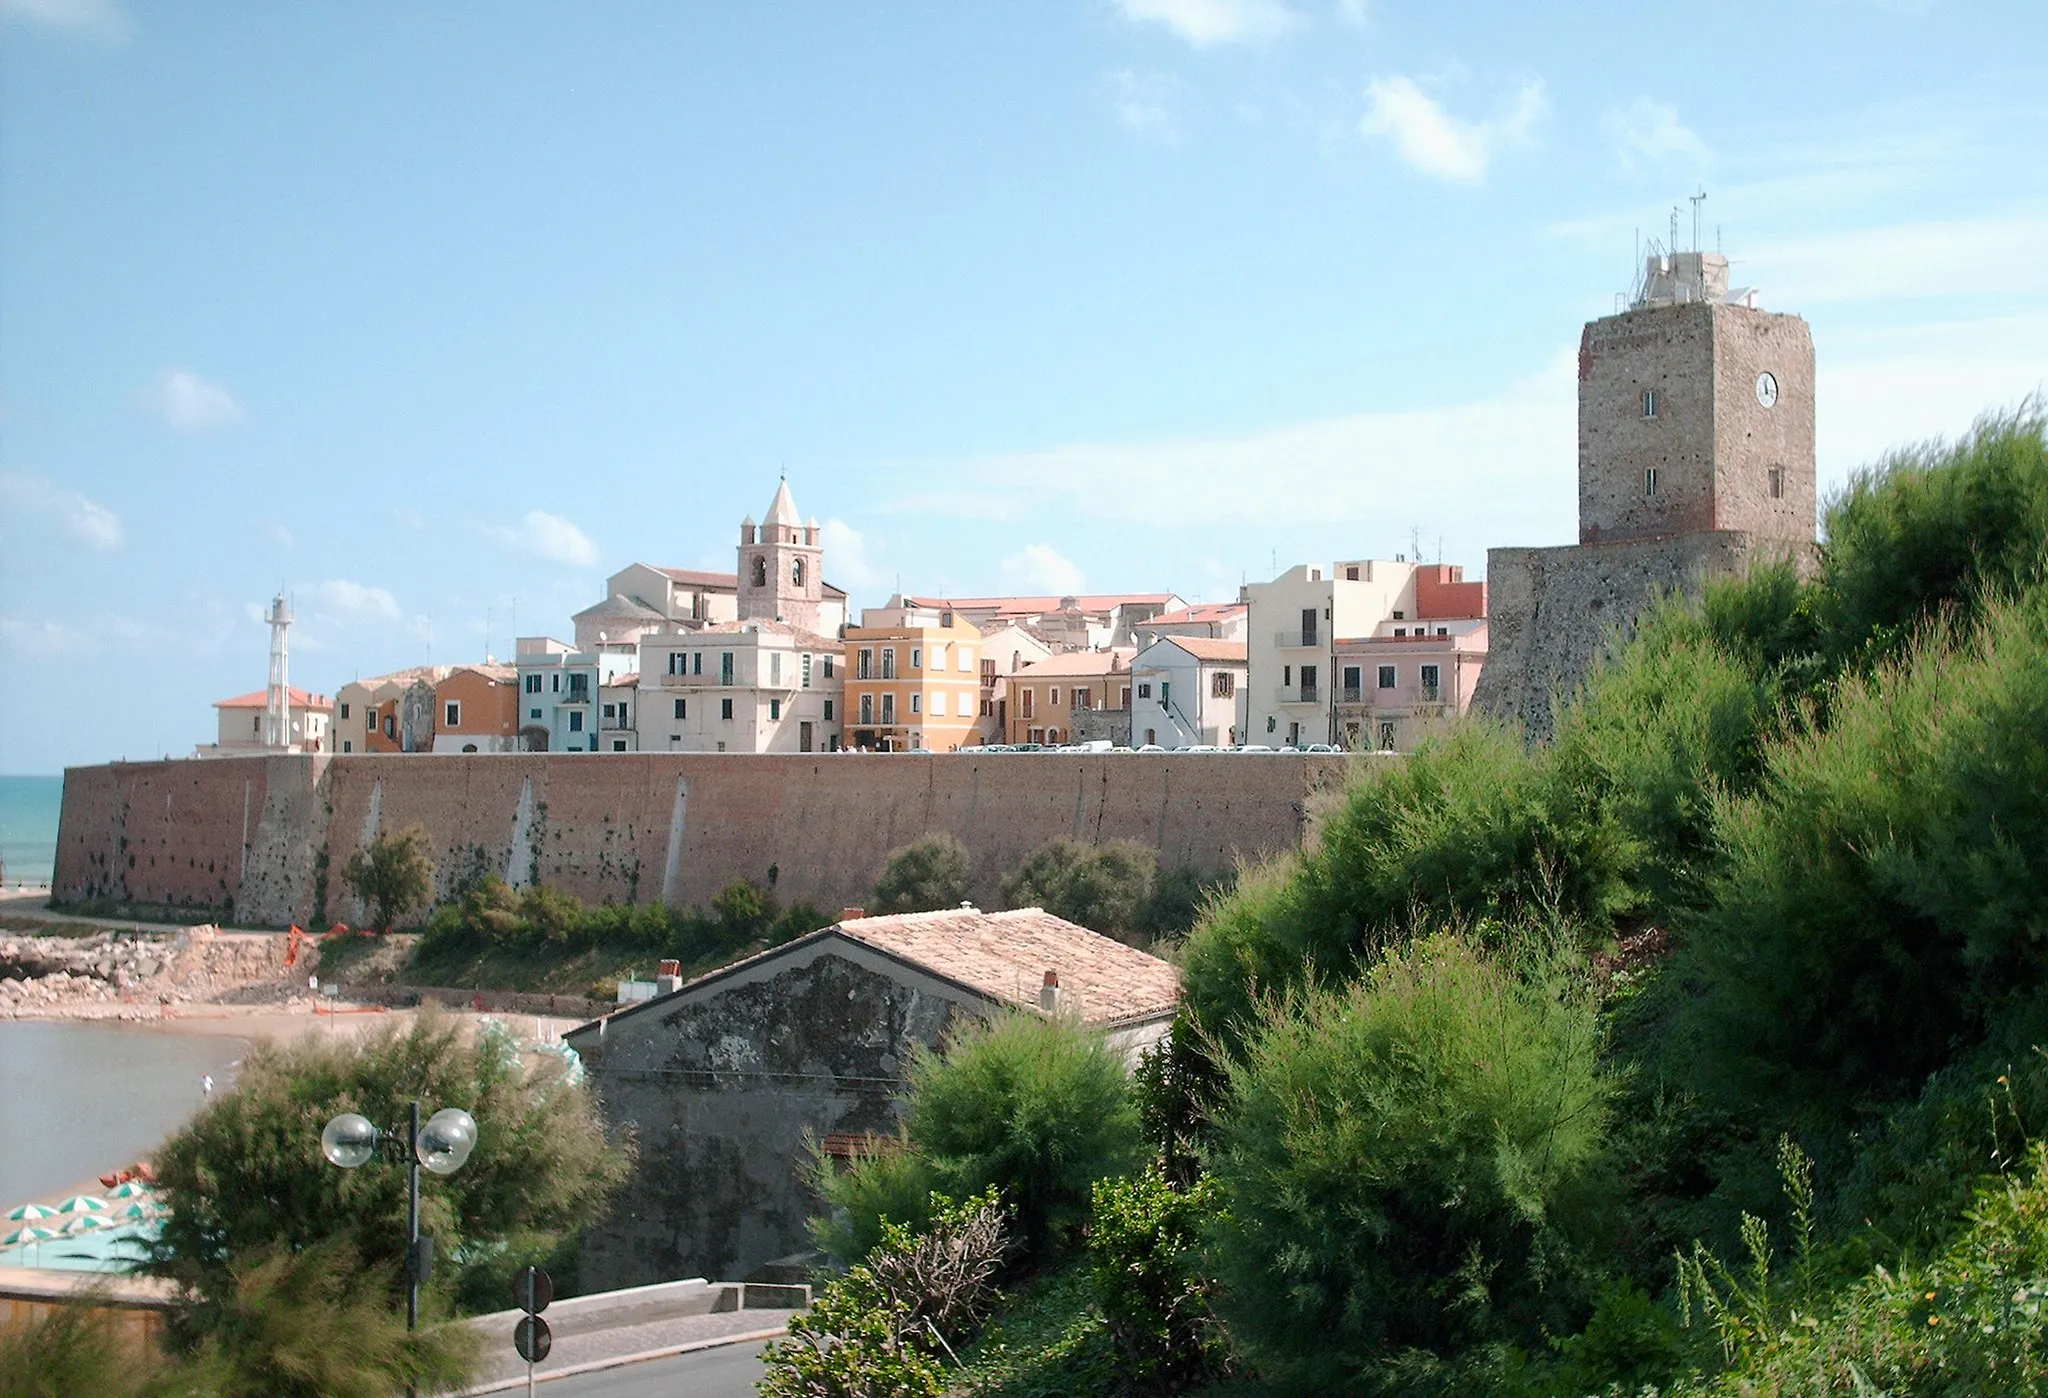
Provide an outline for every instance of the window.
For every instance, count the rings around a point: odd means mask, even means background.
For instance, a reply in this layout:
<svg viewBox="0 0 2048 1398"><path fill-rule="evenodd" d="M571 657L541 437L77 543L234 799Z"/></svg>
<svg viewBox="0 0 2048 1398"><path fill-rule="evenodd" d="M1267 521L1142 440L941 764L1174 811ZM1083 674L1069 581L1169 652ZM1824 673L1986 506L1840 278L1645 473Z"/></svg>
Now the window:
<svg viewBox="0 0 2048 1398"><path fill-rule="evenodd" d="M947 712L947 699L944 691L934 691L929 712L934 716L945 716ZM963 705L963 715L965 710Z"/></svg>
<svg viewBox="0 0 2048 1398"><path fill-rule="evenodd" d="M1397 671L1395 665L1379 665L1377 675L1378 688L1385 690L1396 688L1397 683Z"/></svg>
<svg viewBox="0 0 2048 1398"><path fill-rule="evenodd" d="M614 752L624 753L627 749L627 745L624 739L613 739L611 750Z"/></svg>
<svg viewBox="0 0 2048 1398"><path fill-rule="evenodd" d="M781 717L782 701L778 698L771 698L769 705L769 717L771 721L779 721Z"/></svg>
<svg viewBox="0 0 2048 1398"><path fill-rule="evenodd" d="M686 657L680 652L670 652L667 656L667 673L672 676L676 675L686 669Z"/></svg>
<svg viewBox="0 0 2048 1398"><path fill-rule="evenodd" d="M1439 698L1440 680L1440 666L1435 664L1424 664L1419 667L1418 681L1424 701L1434 701Z"/></svg>
<svg viewBox="0 0 2048 1398"><path fill-rule="evenodd" d="M1071 692L1070 701L1070 711L1077 712L1091 709L1093 697L1091 687L1075 687Z"/></svg>
<svg viewBox="0 0 2048 1398"><path fill-rule="evenodd" d="M804 560L800 557L792 560L791 575L791 582L795 588L802 589L805 584L805 569Z"/></svg>
<svg viewBox="0 0 2048 1398"><path fill-rule="evenodd" d="M757 555L752 561L752 585L756 588L764 588L767 584L767 565L764 557Z"/></svg>
<svg viewBox="0 0 2048 1398"><path fill-rule="evenodd" d="M1303 608L1301 614L1300 644L1305 647L1318 645L1318 613L1316 608Z"/></svg>
<svg viewBox="0 0 2048 1398"><path fill-rule="evenodd" d="M890 726L896 722L896 695L892 692L886 692L881 695L881 724Z"/></svg>
<svg viewBox="0 0 2048 1398"><path fill-rule="evenodd" d="M1405 619L1405 610L1396 609L1392 613L1392 618L1397 621Z"/></svg>
<svg viewBox="0 0 2048 1398"><path fill-rule="evenodd" d="M1140 682L1137 686L1137 691L1139 699L1150 699L1152 696L1152 686L1150 682Z"/></svg>
<svg viewBox="0 0 2048 1398"><path fill-rule="evenodd" d="M1170 707L1170 681L1160 681L1160 704L1162 708Z"/></svg>
<svg viewBox="0 0 2048 1398"><path fill-rule="evenodd" d="M725 686L731 686L734 682L734 656L732 652L722 652L720 663L720 685Z"/></svg>
<svg viewBox="0 0 2048 1398"><path fill-rule="evenodd" d="M1642 394L1642 416L1647 419L1655 418L1657 414L1657 394L1655 389L1645 389Z"/></svg>
<svg viewBox="0 0 2048 1398"><path fill-rule="evenodd" d="M1276 716L1267 714L1266 729L1267 733L1271 734L1275 731L1277 724Z"/></svg>
<svg viewBox="0 0 2048 1398"><path fill-rule="evenodd" d="M353 749L352 740L343 740L342 745L342 751L345 753L352 753Z"/></svg>
<svg viewBox="0 0 2048 1398"><path fill-rule="evenodd" d="M396 739L396 722L394 714L385 714L383 722L384 732L386 737L390 739Z"/></svg>
<svg viewBox="0 0 2048 1398"><path fill-rule="evenodd" d="M828 680L834 677L835 671L835 657L827 654L823 659L823 677Z"/></svg>
<svg viewBox="0 0 2048 1398"><path fill-rule="evenodd" d="M1302 666L1301 671L1300 696L1302 702L1309 703L1317 702L1319 697L1318 680L1318 668L1314 666Z"/></svg>
<svg viewBox="0 0 2048 1398"><path fill-rule="evenodd" d="M350 716L350 704L346 702L341 702L338 707L338 718L341 720L347 720Z"/></svg>
<svg viewBox="0 0 2048 1398"><path fill-rule="evenodd" d="M864 648L858 652L857 665L857 679L866 680L873 677L873 650Z"/></svg>
<svg viewBox="0 0 2048 1398"><path fill-rule="evenodd" d="M377 714L375 706L366 707L365 716L365 733L374 733L378 727Z"/></svg>
<svg viewBox="0 0 2048 1398"><path fill-rule="evenodd" d="M1391 720L1383 720L1378 723L1379 748L1384 751L1393 751L1395 746L1395 723Z"/></svg>
<svg viewBox="0 0 2048 1398"><path fill-rule="evenodd" d="M1229 671L1217 671L1212 674L1212 697L1223 698L1234 697L1236 675Z"/></svg>
<svg viewBox="0 0 2048 1398"><path fill-rule="evenodd" d="M1784 490L1784 468L1780 466L1772 466L1769 470L1769 485L1771 498L1783 498Z"/></svg>
<svg viewBox="0 0 2048 1398"><path fill-rule="evenodd" d="M971 647L962 645L957 652L957 670L962 673L973 673L975 669L974 655Z"/></svg>
<svg viewBox="0 0 2048 1398"><path fill-rule="evenodd" d="M874 696L869 693L864 693L859 696L859 722L865 726L874 723Z"/></svg>
<svg viewBox="0 0 2048 1398"><path fill-rule="evenodd" d="M524 677L524 692L528 694L539 694L542 690L541 677L537 672Z"/></svg>
<svg viewBox="0 0 2048 1398"><path fill-rule="evenodd" d="M730 721L733 717L733 701L731 697L723 697L721 701L721 720Z"/></svg>
<svg viewBox="0 0 2048 1398"><path fill-rule="evenodd" d="M616 706L610 703L603 704L603 717L607 719L612 719L617 717Z"/></svg>
<svg viewBox="0 0 2048 1398"><path fill-rule="evenodd" d="M533 708L528 711L530 720L541 720L543 717L543 711L539 708Z"/></svg>
<svg viewBox="0 0 2048 1398"><path fill-rule="evenodd" d="M1293 682L1293 673L1291 665L1283 665L1283 687L1291 686Z"/></svg>
<svg viewBox="0 0 2048 1398"><path fill-rule="evenodd" d="M770 653L770 685L780 686L782 675L782 653L778 651Z"/></svg>
<svg viewBox="0 0 2048 1398"><path fill-rule="evenodd" d="M1131 686L1125 685L1120 688L1120 708L1127 710L1131 707Z"/></svg>
<svg viewBox="0 0 2048 1398"><path fill-rule="evenodd" d="M1395 627L1393 634L1397 637L1406 637L1408 633L1406 627Z"/></svg>
<svg viewBox="0 0 2048 1398"><path fill-rule="evenodd" d="M677 720L685 720L687 716L687 699L677 698L673 702L673 717Z"/></svg>
<svg viewBox="0 0 2048 1398"><path fill-rule="evenodd" d="M922 693L914 692L909 695L909 712L913 715L922 714Z"/></svg>
<svg viewBox="0 0 2048 1398"><path fill-rule="evenodd" d="M693 653L692 658L692 673L701 677L703 670L703 651Z"/></svg>
<svg viewBox="0 0 2048 1398"><path fill-rule="evenodd" d="M569 715L568 732L579 733L583 731L583 715L581 711L571 711Z"/></svg>
<svg viewBox="0 0 2048 1398"><path fill-rule="evenodd" d="M990 717L994 715L994 700L987 698L983 698L980 702L980 715L984 717Z"/></svg>
<svg viewBox="0 0 2048 1398"><path fill-rule="evenodd" d="M996 676L996 662L991 659L985 658L981 661L980 670L980 679L983 687L991 687ZM962 669L968 668L966 661L966 652L962 651L963 664Z"/></svg>
<svg viewBox="0 0 2048 1398"><path fill-rule="evenodd" d="M1436 633L1439 636L1448 636L1448 627L1438 627Z"/></svg>
<svg viewBox="0 0 2048 1398"><path fill-rule="evenodd" d="M946 655L944 643L934 645L931 649L931 668L935 671L942 671L946 669Z"/></svg>
<svg viewBox="0 0 2048 1398"><path fill-rule="evenodd" d="M914 671L922 668L922 647L913 647L910 652L909 668Z"/></svg>
<svg viewBox="0 0 2048 1398"><path fill-rule="evenodd" d="M813 666L813 656L807 652L801 656L800 675L800 684L802 688L808 689L812 686Z"/></svg>
<svg viewBox="0 0 2048 1398"><path fill-rule="evenodd" d="M1291 747L1299 745L1301 731L1299 722L1290 722L1287 737L1287 744Z"/></svg>
<svg viewBox="0 0 2048 1398"><path fill-rule="evenodd" d="M1347 581L1360 581L1360 571L1358 567L1354 565L1347 565L1345 572Z"/></svg>
<svg viewBox="0 0 2048 1398"><path fill-rule="evenodd" d="M833 720L834 716L834 701L828 698L823 701L823 719L828 722Z"/></svg>
<svg viewBox="0 0 2048 1398"><path fill-rule="evenodd" d="M1362 685L1362 666L1344 666L1342 672L1343 701L1354 703L1359 702Z"/></svg>
<svg viewBox="0 0 2048 1398"><path fill-rule="evenodd" d="M1145 730L1144 744L1150 746L1157 745L1157 739L1156 730L1149 728Z"/></svg>
<svg viewBox="0 0 2048 1398"><path fill-rule="evenodd" d="M897 677L897 653L895 647L883 647L881 653L881 679L893 679Z"/></svg>
<svg viewBox="0 0 2048 1398"><path fill-rule="evenodd" d="M1027 719L1035 716L1035 691L1030 688L1025 688L1020 691L1020 715Z"/></svg>
<svg viewBox="0 0 2048 1398"><path fill-rule="evenodd" d="M550 674L550 691L559 694L561 690L561 673L557 671Z"/></svg>
<svg viewBox="0 0 2048 1398"><path fill-rule="evenodd" d="M1060 703L1061 690L1056 686L1050 688L1048 692L1049 696L1049 707L1056 710Z"/></svg>
<svg viewBox="0 0 2048 1398"><path fill-rule="evenodd" d="M1028 741L1035 744L1039 744L1043 743L1046 731L1042 728L1031 728L1028 734Z"/></svg>
<svg viewBox="0 0 2048 1398"><path fill-rule="evenodd" d="M1650 467L1645 470L1644 478L1645 482L1644 493L1647 498L1656 496L1658 485L1658 468Z"/></svg>

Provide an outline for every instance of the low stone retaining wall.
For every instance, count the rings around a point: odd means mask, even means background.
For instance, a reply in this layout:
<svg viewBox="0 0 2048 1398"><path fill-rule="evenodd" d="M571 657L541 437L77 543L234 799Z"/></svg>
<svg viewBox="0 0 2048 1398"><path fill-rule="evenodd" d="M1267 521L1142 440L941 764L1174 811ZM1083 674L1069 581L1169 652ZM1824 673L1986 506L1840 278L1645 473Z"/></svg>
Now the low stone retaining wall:
<svg viewBox="0 0 2048 1398"><path fill-rule="evenodd" d="M405 985L351 985L343 983L338 986L338 997L349 1001L398 1008L412 1008L430 1000L448 1008L478 1010L491 1013L571 1018L586 1022L622 1008L612 1002L571 995L534 992Z"/></svg>

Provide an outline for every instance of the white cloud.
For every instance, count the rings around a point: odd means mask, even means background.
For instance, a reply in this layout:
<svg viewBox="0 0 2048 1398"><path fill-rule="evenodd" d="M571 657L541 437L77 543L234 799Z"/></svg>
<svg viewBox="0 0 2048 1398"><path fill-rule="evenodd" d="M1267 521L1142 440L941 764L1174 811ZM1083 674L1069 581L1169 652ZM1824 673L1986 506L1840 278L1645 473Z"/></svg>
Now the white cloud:
<svg viewBox="0 0 2048 1398"><path fill-rule="evenodd" d="M538 560L570 566L587 567L596 565L598 553L596 544L570 520L536 508L527 512L518 526L485 526L486 534L507 548Z"/></svg>
<svg viewBox="0 0 2048 1398"><path fill-rule="evenodd" d="M334 621L397 621L402 617L402 611L394 595L385 588L337 578L315 583L298 594L309 611Z"/></svg>
<svg viewBox="0 0 2048 1398"><path fill-rule="evenodd" d="M1482 181L1495 154L1503 146L1525 143L1547 108L1543 85L1535 79L1524 84L1512 102L1494 119L1472 122L1451 115L1410 77L1398 75L1373 81L1368 88L1369 111L1360 123L1363 134L1390 139L1403 162L1423 173L1455 182L1474 183Z"/></svg>
<svg viewBox="0 0 2048 1398"><path fill-rule="evenodd" d="M296 536L288 526L278 521L271 521L265 527L265 531L273 541L286 548L290 548L296 545Z"/></svg>
<svg viewBox="0 0 2048 1398"><path fill-rule="evenodd" d="M1746 266L1787 305L1978 295L2009 297L2048 294L2048 262L2040 255L2048 243L2048 213L1900 224L1847 230L1764 244L1747 255Z"/></svg>
<svg viewBox="0 0 2048 1398"><path fill-rule="evenodd" d="M17 652L29 659L40 660L81 653L89 649L93 639L86 629L62 623L0 615L0 648Z"/></svg>
<svg viewBox="0 0 2048 1398"><path fill-rule="evenodd" d="M1612 145L1623 168L1633 173L1639 170L1697 175L1707 163L1710 153L1703 139L1681 121L1674 106L1640 96L1625 106L1610 109L1601 117L1600 130Z"/></svg>
<svg viewBox="0 0 2048 1398"><path fill-rule="evenodd" d="M1180 129L1176 114L1178 84L1171 76L1126 69L1107 74L1111 103L1120 122L1132 131L1174 144L1180 139Z"/></svg>
<svg viewBox="0 0 2048 1398"><path fill-rule="evenodd" d="M1118 8L1128 22L1161 24L1183 41L1200 48L1230 43L1268 40L1282 36L1299 24L1300 16L1281 0L1115 0Z"/></svg>
<svg viewBox="0 0 2048 1398"><path fill-rule="evenodd" d="M176 430L188 432L201 431L235 424L242 420L243 410L228 390L187 369L173 367L163 370L141 394L143 405Z"/></svg>
<svg viewBox="0 0 2048 1398"><path fill-rule="evenodd" d="M1000 567L1005 586L1015 592L1025 594L1075 595L1083 591L1084 576L1079 566L1060 554L1049 545L1041 542L1027 545L1019 552L1003 559Z"/></svg>
<svg viewBox="0 0 2048 1398"><path fill-rule="evenodd" d="M0 17L22 20L111 40L124 40L132 31L132 22L124 10L112 0L0 0Z"/></svg>
<svg viewBox="0 0 2048 1398"><path fill-rule="evenodd" d="M19 520L33 520L55 533L60 539L98 551L116 550L125 543L125 528L118 514L82 495L63 489L42 476L19 472L0 472L0 504L6 505L5 514Z"/></svg>
<svg viewBox="0 0 2048 1398"><path fill-rule="evenodd" d="M873 560L866 537L841 519L831 518L822 525L822 543L824 551L823 572L836 585L858 590L872 590L884 585L886 576Z"/></svg>

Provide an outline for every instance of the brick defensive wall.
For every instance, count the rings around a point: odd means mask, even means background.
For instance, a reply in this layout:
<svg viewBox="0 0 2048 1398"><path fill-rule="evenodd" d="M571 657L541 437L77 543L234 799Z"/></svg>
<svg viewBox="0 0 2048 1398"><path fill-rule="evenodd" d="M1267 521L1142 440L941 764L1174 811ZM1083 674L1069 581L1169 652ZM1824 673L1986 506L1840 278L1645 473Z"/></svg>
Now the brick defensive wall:
<svg viewBox="0 0 2048 1398"><path fill-rule="evenodd" d="M927 755L544 754L287 756L126 763L67 770L52 895L62 902L97 900L224 911L242 926L362 919L340 876L345 862L378 832L420 824L430 835L439 898L484 872L558 888L585 901L703 906L739 877L769 884L784 903L805 899L826 913L868 902L889 851L929 832L951 832L974 856L975 901L996 907L998 880L1044 843L1062 834L1091 842L1132 838L1158 849L1162 866L1212 871L1300 845L1319 795L1343 787L1351 761L1343 756L1287 754L955 754Z"/></svg>

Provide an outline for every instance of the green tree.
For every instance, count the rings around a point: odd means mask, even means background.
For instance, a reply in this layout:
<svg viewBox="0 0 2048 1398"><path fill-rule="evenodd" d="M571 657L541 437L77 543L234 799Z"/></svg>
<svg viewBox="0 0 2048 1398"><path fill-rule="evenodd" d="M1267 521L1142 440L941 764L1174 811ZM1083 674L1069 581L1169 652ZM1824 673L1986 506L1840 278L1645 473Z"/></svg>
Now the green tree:
<svg viewBox="0 0 2048 1398"><path fill-rule="evenodd" d="M380 830L367 849L353 852L343 869L343 877L358 899L370 910L371 921L377 930L387 932L406 914L429 903L433 889L433 866L427 852L430 840L422 826L414 825L395 835Z"/></svg>
<svg viewBox="0 0 2048 1398"><path fill-rule="evenodd" d="M1600 1044L1593 1007L1539 975L1526 981L1488 962L1458 937L1435 935L1391 957L1347 990L1312 993L1269 1011L1267 1029L1230 1066L1230 1096L1210 1163L1219 1201L1208 1230L1219 1281L1218 1310L1254 1363L1269 1375L1320 1391L1366 1392L1413 1352L1456 1365L1494 1344L1540 1345L1545 1332L1567 1332L1591 1298L1586 1253L1599 1213L1610 1205L1603 1124L1608 1087L1597 1062Z"/></svg>
<svg viewBox="0 0 2048 1398"><path fill-rule="evenodd" d="M543 1259L558 1242L594 1221L627 1169L627 1151L607 1143L590 1094L555 1067L529 1068L504 1030L467 1034L458 1022L429 1008L412 1020L346 1045L311 1038L251 1050L236 1090L215 1097L154 1156L169 1211L149 1270L183 1284L198 1298L188 1335L211 1330L239 1294L238 1275L267 1249L337 1244L354 1249L363 1277L381 1280L391 1301L402 1295L407 1203L406 1171L378 1160L349 1171L328 1165L318 1149L322 1128L336 1114L354 1111L387 1128L401 1122L409 1100L468 1109L478 1122L479 1140L469 1161L454 1175L422 1179L422 1231L435 1237L440 1264L424 1296L431 1305L469 1297L493 1305L512 1266Z"/></svg>
<svg viewBox="0 0 2048 1398"><path fill-rule="evenodd" d="M749 880L734 880L714 897L712 906L720 927L722 945L732 950L764 938L777 919L778 909L774 896L767 890Z"/></svg>
<svg viewBox="0 0 2048 1398"><path fill-rule="evenodd" d="M968 898L972 859L964 843L948 833L929 834L890 853L874 894L875 912L884 914L928 911L956 907Z"/></svg>
<svg viewBox="0 0 2048 1398"><path fill-rule="evenodd" d="M999 889L1006 908L1035 906L1100 933L1126 940L1135 939L1157 872L1157 853L1148 846L1127 840L1088 844L1061 836L1030 855L1022 865L1003 880Z"/></svg>

